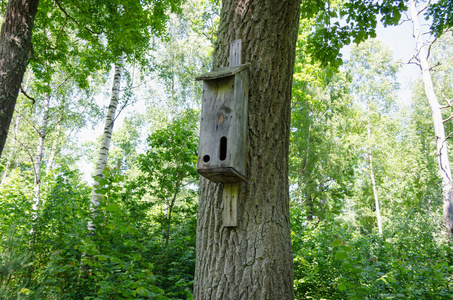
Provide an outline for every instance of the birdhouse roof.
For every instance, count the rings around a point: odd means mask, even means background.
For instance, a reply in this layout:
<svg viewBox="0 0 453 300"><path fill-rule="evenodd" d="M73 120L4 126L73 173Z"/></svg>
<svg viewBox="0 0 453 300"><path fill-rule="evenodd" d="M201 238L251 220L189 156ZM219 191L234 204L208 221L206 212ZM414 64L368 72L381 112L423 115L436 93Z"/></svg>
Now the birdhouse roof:
<svg viewBox="0 0 453 300"><path fill-rule="evenodd" d="M196 78L197 81L202 80L212 80L220 78L229 77L234 75L245 69L251 65L250 63L246 63L246 64L239 65L237 66L220 68L208 73L203 74L197 77Z"/></svg>

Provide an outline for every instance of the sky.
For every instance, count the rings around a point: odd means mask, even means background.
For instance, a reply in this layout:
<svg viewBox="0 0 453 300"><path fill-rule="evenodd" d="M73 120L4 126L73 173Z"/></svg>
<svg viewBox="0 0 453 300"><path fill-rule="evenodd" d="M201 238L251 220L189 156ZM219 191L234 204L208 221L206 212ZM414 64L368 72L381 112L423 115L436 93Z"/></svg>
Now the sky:
<svg viewBox="0 0 453 300"><path fill-rule="evenodd" d="M418 66L413 64L407 64L416 53L416 46L412 31L412 22L406 22L398 26L394 26L385 28L380 24L377 30L377 37L379 38L392 48L394 52L394 58L401 61L403 63L400 71L398 75L398 79L400 86L399 100L406 102L411 100L410 91L410 82L413 81L421 76L421 72Z"/></svg>
<svg viewBox="0 0 453 300"><path fill-rule="evenodd" d="M416 46L412 31L412 23L408 21L396 26L385 27L379 23L376 31L377 35L376 38L382 41L393 50L394 59L401 62L401 68L398 74L398 81L400 85L400 90L398 96L398 100L401 105L408 105L411 101L411 83L422 75L421 74L419 67L413 64L407 64L416 52ZM343 55L344 60L349 59L350 47L348 46L343 48L341 52Z"/></svg>

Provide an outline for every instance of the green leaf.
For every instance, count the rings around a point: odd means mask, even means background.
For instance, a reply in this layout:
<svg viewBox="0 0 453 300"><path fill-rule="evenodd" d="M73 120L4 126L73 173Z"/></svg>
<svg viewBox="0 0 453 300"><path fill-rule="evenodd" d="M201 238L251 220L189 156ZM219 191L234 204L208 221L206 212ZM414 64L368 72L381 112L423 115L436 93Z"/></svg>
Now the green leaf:
<svg viewBox="0 0 453 300"><path fill-rule="evenodd" d="M342 245L344 246L339 247L345 252L349 252L352 251L352 248L348 246Z"/></svg>
<svg viewBox="0 0 453 300"><path fill-rule="evenodd" d="M342 284L344 283L339 283L341 284L338 284L337 288L341 291L343 291L347 289L346 285Z"/></svg>
<svg viewBox="0 0 453 300"><path fill-rule="evenodd" d="M334 240L331 244L331 246L336 247L340 246L341 245L343 241L341 239L338 239Z"/></svg>
<svg viewBox="0 0 453 300"><path fill-rule="evenodd" d="M95 255L94 257L99 259L100 261L104 261L110 258L110 256L106 255Z"/></svg>
<svg viewBox="0 0 453 300"><path fill-rule="evenodd" d="M338 251L340 252L336 252L335 257L335 258L340 259L347 259L348 257L348 255L344 252Z"/></svg>
<svg viewBox="0 0 453 300"><path fill-rule="evenodd" d="M120 206L117 204L114 203L107 205L105 208L107 211L112 212L120 210Z"/></svg>

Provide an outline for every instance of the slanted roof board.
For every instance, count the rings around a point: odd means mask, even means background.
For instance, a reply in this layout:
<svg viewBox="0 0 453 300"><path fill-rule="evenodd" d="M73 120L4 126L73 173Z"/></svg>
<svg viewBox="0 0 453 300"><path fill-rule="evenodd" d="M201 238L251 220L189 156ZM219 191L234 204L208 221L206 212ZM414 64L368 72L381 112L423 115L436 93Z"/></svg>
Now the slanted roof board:
<svg viewBox="0 0 453 300"><path fill-rule="evenodd" d="M211 80L232 76L238 73L251 65L250 63L240 65L231 67L226 67L218 69L208 73L203 74L197 77L196 78L197 81L202 80Z"/></svg>

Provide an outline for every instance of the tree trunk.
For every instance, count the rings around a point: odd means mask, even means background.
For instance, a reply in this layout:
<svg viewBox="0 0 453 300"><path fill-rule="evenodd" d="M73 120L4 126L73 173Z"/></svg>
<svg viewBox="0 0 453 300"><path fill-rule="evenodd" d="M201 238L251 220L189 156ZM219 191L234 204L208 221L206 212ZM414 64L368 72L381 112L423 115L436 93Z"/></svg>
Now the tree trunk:
<svg viewBox="0 0 453 300"><path fill-rule="evenodd" d="M35 219L37 218L40 204L40 198L41 176L41 168L44 149L44 144L47 133L47 128L49 117L49 112L50 96L47 96L44 105L43 118L41 128L38 132L38 144L36 152L36 156L34 164L34 188L32 210L32 218Z"/></svg>
<svg viewBox="0 0 453 300"><path fill-rule="evenodd" d="M411 11L411 15L413 26L413 32L417 47L420 66L422 72L425 91L431 110L432 114L434 130L436 141L438 161L440 176L442 181L443 201L443 218L446 229L449 236L453 236L453 189L450 165L448 155L448 147L441 110L441 106L438 101L432 81L430 67L427 60L428 56L421 33L420 28L415 0L410 0Z"/></svg>
<svg viewBox="0 0 453 300"><path fill-rule="evenodd" d="M217 184L203 178L200 182L200 196L197 226L197 248L194 290L194 299L200 300L205 299L283 299L288 300L294 298L293 280L293 267L290 231L289 206L288 165L292 81L300 6L300 0L253 0L247 1L225 0L222 4L222 9L217 42L213 60L214 69L228 66L230 41L242 38L242 62L251 62L250 72L249 97L247 174L248 182L240 184L238 204L238 226L234 228L222 227L222 198L223 184Z"/></svg>
<svg viewBox="0 0 453 300"><path fill-rule="evenodd" d="M117 107L119 99L120 85L122 73L123 61L123 57L120 57L119 62L115 66L115 73L113 81L111 98L107 113L103 136L102 137L100 149L98 154L98 158L95 172L95 176L102 178L104 177L103 172L107 162L109 148L113 130ZM99 202L101 195L95 192L100 183L96 180L95 180L93 187L92 195L90 205L90 209L93 215L92 214L93 219L96 215L97 206L99 206ZM94 232L95 226L91 219L88 223L88 230Z"/></svg>
<svg viewBox="0 0 453 300"><path fill-rule="evenodd" d="M34 21L38 6L39 0L9 0L6 9L1 30L0 43L0 157L3 150L17 98L19 89L26 69L28 56L31 50L31 40Z"/></svg>
<svg viewBox="0 0 453 300"><path fill-rule="evenodd" d="M181 184L182 179L180 180L178 180L175 185L175 191L169 205L166 219L167 225L166 223L167 227L165 233L165 247L167 247L168 246L170 233L171 225L172 211L174 207L176 200Z"/></svg>
<svg viewBox="0 0 453 300"><path fill-rule="evenodd" d="M380 208L378 194L377 188L374 175L373 164L373 157L371 152L369 155L369 157L370 175L371 179L373 192L375 203L376 215L378 226L379 234L381 234L382 236L383 231L382 226L382 222L380 212Z"/></svg>
<svg viewBox="0 0 453 300"><path fill-rule="evenodd" d="M61 141L59 138L62 130L61 125L62 120L63 122L63 115L61 114L58 120L55 131L56 131L55 138L52 144L52 146L49 153L49 158L47 162L45 173L49 174L53 168L53 164L55 159L55 156L59 148L59 144Z"/></svg>
<svg viewBox="0 0 453 300"><path fill-rule="evenodd" d="M305 202L307 207L307 221L313 221L314 211L314 204L313 199L311 193L310 194L309 193Z"/></svg>
<svg viewBox="0 0 453 300"><path fill-rule="evenodd" d="M380 212L379 198L374 174L373 161L373 152L371 140L371 131L370 126L371 128L370 116L367 116L368 120L367 128L367 132L369 147L368 161L370 170L370 177L372 185L373 194L375 202L376 218L377 218L378 228L379 233L381 236L383 232L382 228L382 224ZM367 114L369 114L369 103L367 99Z"/></svg>
<svg viewBox="0 0 453 300"><path fill-rule="evenodd" d="M61 129L61 125L59 124L58 123L56 128L57 134L54 141L53 140L52 146L49 153L49 158L47 162L46 167L45 174L49 174L52 171L56 153L58 148L58 136Z"/></svg>

